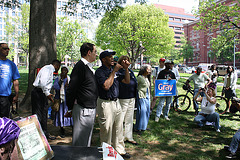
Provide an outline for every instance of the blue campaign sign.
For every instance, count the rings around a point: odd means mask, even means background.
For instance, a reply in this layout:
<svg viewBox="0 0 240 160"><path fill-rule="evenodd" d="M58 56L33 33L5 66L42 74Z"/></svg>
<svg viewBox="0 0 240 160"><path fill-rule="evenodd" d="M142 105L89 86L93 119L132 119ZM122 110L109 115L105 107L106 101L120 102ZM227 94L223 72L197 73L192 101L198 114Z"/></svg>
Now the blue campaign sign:
<svg viewBox="0 0 240 160"><path fill-rule="evenodd" d="M175 96L176 94L176 80L155 80L155 96Z"/></svg>

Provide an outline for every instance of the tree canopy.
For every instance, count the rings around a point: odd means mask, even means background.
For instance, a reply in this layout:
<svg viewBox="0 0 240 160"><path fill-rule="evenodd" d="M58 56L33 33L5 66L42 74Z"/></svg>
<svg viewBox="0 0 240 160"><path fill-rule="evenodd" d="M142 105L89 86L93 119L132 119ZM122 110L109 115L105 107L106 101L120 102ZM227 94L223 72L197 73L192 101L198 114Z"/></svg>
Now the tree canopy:
<svg viewBox="0 0 240 160"><path fill-rule="evenodd" d="M134 63L141 54L148 55L152 57L165 57L170 54L170 50L173 48L175 43L173 30L168 27L168 16L164 14L163 10L152 5L131 5L133 6L128 6L122 10L118 8L110 12L106 12L104 16L101 20L96 32L96 43L103 49L113 49L122 54L128 55L133 63Z"/></svg>
<svg viewBox="0 0 240 160"><path fill-rule="evenodd" d="M200 2L199 8L198 11L195 11L195 15L199 17L200 19L198 26L194 28L200 30L205 30L205 33L210 33L216 31L218 31L217 37L213 37L210 43L212 49L211 54L214 54L217 58L219 57L233 57L229 51L230 48L233 48L233 42L234 38L239 40L239 36L240 24L239 25L240 17L239 11L240 9L240 0L232 1L230 5L225 5L226 1L219 2L215 2L215 0L206 0L208 1L204 1ZM227 59L230 60L229 58Z"/></svg>
<svg viewBox="0 0 240 160"><path fill-rule="evenodd" d="M67 18L68 17L64 17L62 18L58 18L57 23L58 27L57 42L57 58L62 61L63 60L64 60L65 55L67 55L71 57L71 59L75 59L76 60L80 59L79 49L83 42L84 41L86 41L86 36L83 29L81 27L81 23L80 25L76 19L76 21L72 21Z"/></svg>

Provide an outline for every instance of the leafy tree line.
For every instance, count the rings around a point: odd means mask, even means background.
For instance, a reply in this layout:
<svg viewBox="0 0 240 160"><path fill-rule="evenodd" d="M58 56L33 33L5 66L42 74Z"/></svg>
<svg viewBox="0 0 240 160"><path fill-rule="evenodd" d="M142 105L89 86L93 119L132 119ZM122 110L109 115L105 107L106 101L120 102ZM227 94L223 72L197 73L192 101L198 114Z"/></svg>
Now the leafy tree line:
<svg viewBox="0 0 240 160"><path fill-rule="evenodd" d="M159 57L165 57L170 55L170 50L173 49L175 43L173 30L168 27L168 16L164 14L163 10L152 5L131 5L133 6L128 6L122 10L117 8L116 9L106 13L101 20L96 32L96 43L103 49L113 49L117 51L117 53L127 55L129 56L132 62L133 67L136 61L142 54L146 56L150 56L159 59Z"/></svg>
<svg viewBox="0 0 240 160"><path fill-rule="evenodd" d="M206 34L212 32L219 31L220 33L210 41L211 47L211 52L209 53L212 58L216 57L218 62L222 63L228 61L232 61L233 59L233 51L234 37L235 39L235 44L239 44L239 38L240 23L239 25L240 17L239 11L240 9L240 0L235 0L215 2L214 0L209 0L205 1L201 1L198 10L195 11L195 15L200 18L198 25L195 29L205 31ZM231 2L230 5L226 5L227 2Z"/></svg>
<svg viewBox="0 0 240 160"><path fill-rule="evenodd" d="M32 84L34 80L35 69L43 66L47 64L51 63L52 60L57 58L56 49L56 14L57 0L40 0L42 1L34 0L30 0L30 9L29 30L29 67L28 88L26 94L23 100L20 105L25 109L30 110L30 94L33 87ZM107 5L109 9L113 8L120 3L125 1L119 0L105 0L93 1L89 0L83 1L75 0L76 3L85 2L84 4L85 9L82 10L88 13L92 13L92 17L97 14L95 12L91 12L87 9L94 7L96 4L100 6ZM19 0L0 0L0 6L4 6L12 8L20 6ZM102 8L100 7L96 7L96 11ZM74 0L70 0L69 3L74 2ZM96 3L90 3L92 2L98 2ZM25 0L28 1L29 3L29 0Z"/></svg>
<svg viewBox="0 0 240 160"><path fill-rule="evenodd" d="M81 45L84 41L87 41L86 35L83 30L80 23L79 24L77 20L73 21L69 20L70 19L66 17L62 17L57 19L58 30L57 39L57 57L60 61L64 61L64 59L65 55L69 55L73 61L78 61L76 60L80 59L79 49ZM8 42L13 38L16 43L17 47L17 50L11 51L14 52L10 54L18 54L24 58L26 62L26 67L28 67L29 45L29 22L30 8L29 4L25 3L21 5L20 16L11 17L7 16L4 20L6 23L6 28L5 26L6 34L7 35L4 39L4 41ZM13 47L15 46L10 46Z"/></svg>
<svg viewBox="0 0 240 160"><path fill-rule="evenodd" d="M168 17L164 14L162 10L158 10L145 5L142 11L140 5L137 10L130 11L134 15L130 17L128 13L119 6L120 3L125 3L125 1L117 0L105 0L96 1L97 3L86 3L91 1L87 0L84 6L85 8L83 12L95 17L97 12L90 12L88 9L92 7L96 4L100 5L107 5L106 11L106 18L109 14L110 22L109 27L113 27L115 24L119 24L115 26L117 30L124 29L125 33L119 32L119 38L121 34L126 40L124 43L118 44L117 41L106 42L106 44L117 45L116 49L119 53L128 54L131 58L137 57L137 54L142 55L140 54L149 55L156 59L161 56L167 57L173 48L175 41L173 37L174 33L167 25ZM57 52L56 17L56 6L57 1L42 0L40 4L38 0L31 0L30 3L29 34L29 68L28 87L26 95L21 103L22 107L29 110L30 108L30 95L34 78L35 69L50 63L54 59L58 56ZM11 1L11 2L10 7L18 6L18 1ZM118 9L123 11L115 13L115 10L119 10ZM101 47L104 49L104 43L101 43ZM104 17L102 21L108 22ZM114 48L110 46L106 46L106 48ZM101 9L101 7L97 7L96 10ZM80 4L81 1L74 1ZM122 18L116 22L117 18ZM10 1L0 1L1 2L10 2ZM112 34L104 34L109 36ZM120 47L126 45L124 48ZM157 21L155 22L156 18L157 16ZM113 41L116 38L112 38Z"/></svg>

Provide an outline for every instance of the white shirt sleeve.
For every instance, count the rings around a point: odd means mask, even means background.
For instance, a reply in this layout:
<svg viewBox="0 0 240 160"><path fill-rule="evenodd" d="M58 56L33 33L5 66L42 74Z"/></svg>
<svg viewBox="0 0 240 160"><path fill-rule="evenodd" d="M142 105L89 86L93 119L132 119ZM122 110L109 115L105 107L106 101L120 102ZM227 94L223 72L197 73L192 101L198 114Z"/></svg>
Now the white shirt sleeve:
<svg viewBox="0 0 240 160"><path fill-rule="evenodd" d="M237 79L238 78L237 73L235 70L232 74L233 74L233 75L232 79L233 77L231 85L231 89L234 89L232 90L236 89Z"/></svg>
<svg viewBox="0 0 240 160"><path fill-rule="evenodd" d="M48 66L44 67L39 71L39 72L33 84L34 86L42 89L43 92L47 97L50 93L50 91L52 87L53 83L53 78L54 66L53 68Z"/></svg>
<svg viewBox="0 0 240 160"><path fill-rule="evenodd" d="M177 82L180 78L180 76L178 70L179 69L174 68L174 71Z"/></svg>

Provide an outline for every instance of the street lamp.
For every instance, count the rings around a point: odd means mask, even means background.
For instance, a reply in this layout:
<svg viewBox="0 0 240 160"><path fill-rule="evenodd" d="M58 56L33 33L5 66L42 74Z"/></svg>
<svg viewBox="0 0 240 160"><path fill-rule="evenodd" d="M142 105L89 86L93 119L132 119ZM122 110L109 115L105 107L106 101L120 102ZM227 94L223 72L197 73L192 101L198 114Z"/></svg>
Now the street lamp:
<svg viewBox="0 0 240 160"><path fill-rule="evenodd" d="M233 66L235 70L235 35L234 37L234 65Z"/></svg>

